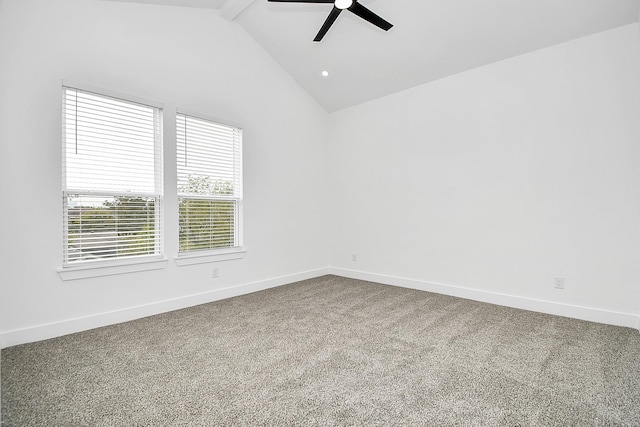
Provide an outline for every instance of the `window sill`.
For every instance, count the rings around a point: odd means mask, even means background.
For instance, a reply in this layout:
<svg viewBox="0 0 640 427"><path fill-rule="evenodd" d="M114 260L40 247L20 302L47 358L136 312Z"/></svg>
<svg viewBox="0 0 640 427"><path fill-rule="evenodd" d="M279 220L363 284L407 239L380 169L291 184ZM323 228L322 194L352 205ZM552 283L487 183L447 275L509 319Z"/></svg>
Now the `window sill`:
<svg viewBox="0 0 640 427"><path fill-rule="evenodd" d="M124 263L110 263L87 265L72 266L59 268L57 271L63 281L113 275L160 269L163 269L166 265L168 260L165 258L155 258L146 260L136 260L132 262Z"/></svg>
<svg viewBox="0 0 640 427"><path fill-rule="evenodd" d="M227 249L219 251L209 251L201 253L193 253L178 255L174 259L177 266L186 266L190 265L208 263L240 259L244 258L246 251L244 248L235 248L231 249Z"/></svg>

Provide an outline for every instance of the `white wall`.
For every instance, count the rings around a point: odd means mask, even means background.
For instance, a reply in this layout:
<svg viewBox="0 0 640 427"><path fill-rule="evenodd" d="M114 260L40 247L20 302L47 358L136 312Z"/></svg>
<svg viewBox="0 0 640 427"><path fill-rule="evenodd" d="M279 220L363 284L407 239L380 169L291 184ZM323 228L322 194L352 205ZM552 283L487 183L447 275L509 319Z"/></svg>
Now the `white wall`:
<svg viewBox="0 0 640 427"><path fill-rule="evenodd" d="M1 259L0 330L7 345L146 314L159 310L191 304L219 295L205 293L238 285L270 286L321 272L328 266L328 241L325 223L326 165L326 113L238 26L219 17L218 11L90 0L0 0L0 179L4 203L0 211ZM165 103L166 205L167 267L162 270L63 282L55 270L61 266L62 246L61 187L61 79L65 79ZM177 267L173 260L177 250L177 213L175 192L175 151L172 119L176 106L238 123L244 127L245 163L244 243L247 250L245 259L220 263ZM212 279L210 270L215 266L220 269L220 278ZM150 307L145 305L177 299L173 302ZM182 299L204 293L203 297Z"/></svg>
<svg viewBox="0 0 640 427"><path fill-rule="evenodd" d="M334 214L332 227L331 264L337 273L444 292L473 298L638 327L640 308L640 47L637 23L521 56L450 77L331 115L329 140ZM555 276L566 277L566 290L556 290L553 286ZM351 261L351 253L358 253L357 262Z"/></svg>

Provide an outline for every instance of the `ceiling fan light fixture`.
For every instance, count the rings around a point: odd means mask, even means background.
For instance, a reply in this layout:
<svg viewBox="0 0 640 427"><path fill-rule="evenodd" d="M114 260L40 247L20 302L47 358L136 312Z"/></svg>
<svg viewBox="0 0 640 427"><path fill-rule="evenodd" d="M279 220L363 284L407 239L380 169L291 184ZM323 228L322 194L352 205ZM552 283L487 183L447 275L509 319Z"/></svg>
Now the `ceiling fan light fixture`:
<svg viewBox="0 0 640 427"><path fill-rule="evenodd" d="M349 8L353 3L353 0L336 0L335 3L335 7L342 10L345 9Z"/></svg>
<svg viewBox="0 0 640 427"><path fill-rule="evenodd" d="M333 7L313 41L320 42L334 23L343 10L347 10L357 16L365 20L383 30L388 31L393 25L376 14L358 2L358 0L267 0L270 2L279 2L286 3L295 2L311 4L316 3L324 3L333 4Z"/></svg>

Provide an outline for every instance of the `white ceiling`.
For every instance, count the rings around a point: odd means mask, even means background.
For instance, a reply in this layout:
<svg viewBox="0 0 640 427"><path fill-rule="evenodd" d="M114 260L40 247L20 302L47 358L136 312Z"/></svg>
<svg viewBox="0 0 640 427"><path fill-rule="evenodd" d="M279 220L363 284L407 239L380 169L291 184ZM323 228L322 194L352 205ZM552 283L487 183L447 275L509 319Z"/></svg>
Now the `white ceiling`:
<svg viewBox="0 0 640 427"><path fill-rule="evenodd" d="M332 4L271 3L266 0L118 0L219 9L222 16L237 22L305 89L328 111L332 112L460 72L535 50L638 21L640 0L358 0L362 4L394 25L392 29L385 32L344 10L321 43L312 41L331 9ZM321 77L324 69L330 73L329 77Z"/></svg>

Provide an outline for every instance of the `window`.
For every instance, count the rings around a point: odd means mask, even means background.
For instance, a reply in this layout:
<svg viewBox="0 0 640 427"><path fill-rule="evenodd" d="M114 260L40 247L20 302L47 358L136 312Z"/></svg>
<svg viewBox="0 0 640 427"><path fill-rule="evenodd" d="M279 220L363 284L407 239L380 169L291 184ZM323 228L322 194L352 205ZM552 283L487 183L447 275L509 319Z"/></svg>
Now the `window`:
<svg viewBox="0 0 640 427"><path fill-rule="evenodd" d="M241 231L240 227L242 195L242 132L240 128L219 123L210 120L177 113L177 178L179 218L179 255L201 251L222 250L241 247Z"/></svg>
<svg viewBox="0 0 640 427"><path fill-rule="evenodd" d="M162 162L162 148L161 133L162 123L161 108L70 87L63 87L63 198L64 254L63 267L75 266L102 260L136 259L161 256Z"/></svg>

